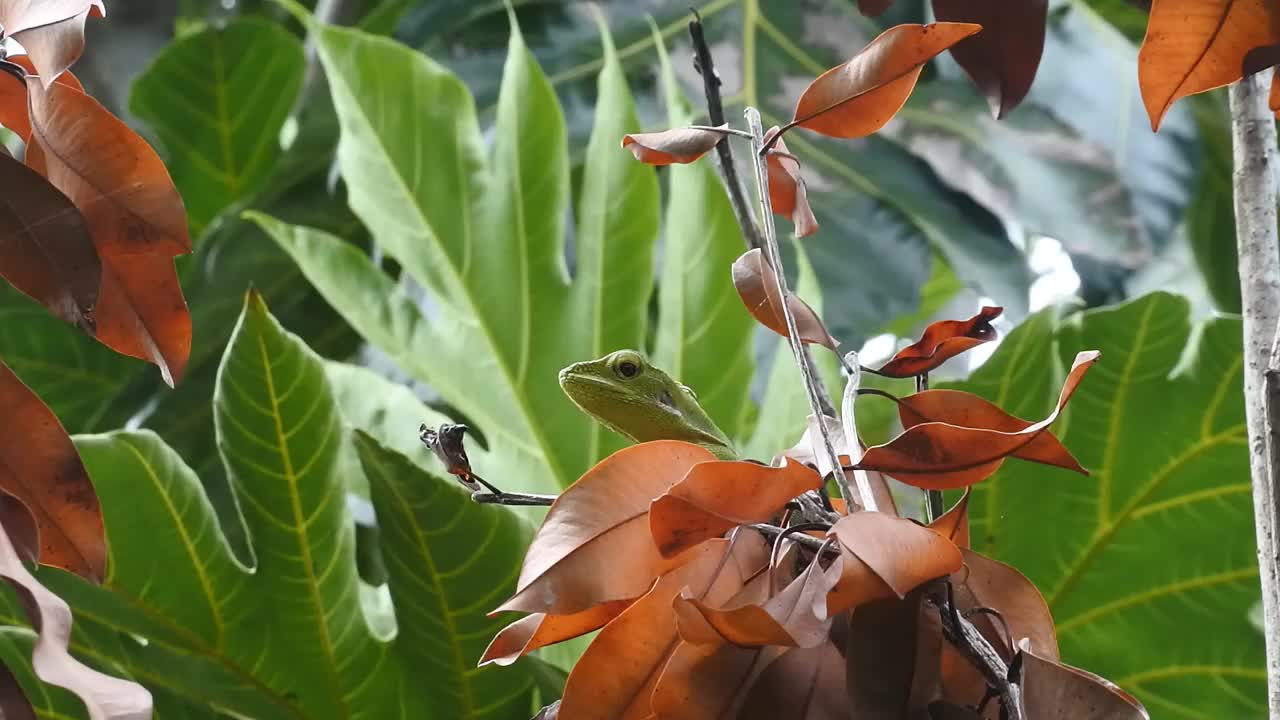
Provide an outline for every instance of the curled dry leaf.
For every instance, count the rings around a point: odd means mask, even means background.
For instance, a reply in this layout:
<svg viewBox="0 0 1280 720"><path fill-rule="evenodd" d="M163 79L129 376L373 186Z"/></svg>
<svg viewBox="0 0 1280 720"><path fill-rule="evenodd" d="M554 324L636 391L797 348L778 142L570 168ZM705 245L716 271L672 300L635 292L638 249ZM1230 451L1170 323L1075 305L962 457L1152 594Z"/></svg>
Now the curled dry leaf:
<svg viewBox="0 0 1280 720"><path fill-rule="evenodd" d="M955 505L933 521L929 526L931 530L938 533L953 542L958 548L967 549L970 545L970 525L968 515L968 507L971 496L971 488L966 488L961 498Z"/></svg>
<svg viewBox="0 0 1280 720"><path fill-rule="evenodd" d="M571 615L549 615L542 613L531 614L510 624L497 634L486 649L479 663L481 667L491 663L500 666L510 665L519 658L539 648L577 637L601 628L628 607L632 601L621 600L604 603Z"/></svg>
<svg viewBox="0 0 1280 720"><path fill-rule="evenodd" d="M783 139L778 139L766 156L768 175L770 203L775 214L790 218L795 228L794 232L797 238L807 237L817 231L819 227L807 197L807 191L798 160L791 155ZM764 141L767 146L780 129L775 125L764 135Z"/></svg>
<svg viewBox="0 0 1280 720"><path fill-rule="evenodd" d="M1002 654L1007 663L1014 659L1006 651L1010 640L1015 643L1028 638L1041 657L1055 661L1060 658L1053 619L1046 602L1034 584L1014 568L965 548L963 552L965 567L951 576L955 599L960 612L966 612L979 607L997 611L1003 620L1003 625L993 622L989 616L978 614L971 617L972 621ZM1004 627L1012 634L1012 638L1003 635Z"/></svg>
<svg viewBox="0 0 1280 720"><path fill-rule="evenodd" d="M923 593L916 591L901 599L884 599L861 606L854 611L850 623L850 639L846 651L850 718L917 718L927 711L927 706L938 692L940 659L944 645L940 621L937 612L925 603Z"/></svg>
<svg viewBox="0 0 1280 720"><path fill-rule="evenodd" d="M879 130L900 110L913 90L924 64L959 41L982 30L978 24L940 22L927 25L903 24L886 30L849 61L825 72L808 86L797 103L792 123L831 137L850 138L863 137Z"/></svg>
<svg viewBox="0 0 1280 720"><path fill-rule="evenodd" d="M512 610L566 615L578 613L605 602L637 598L649 590L655 578L681 563L682 558L663 559L650 534L648 516L651 502L683 478L696 464L715 460L714 455L702 447L678 441L662 440L639 444L620 450L594 466L556 499L529 547L514 596L494 612Z"/></svg>
<svg viewBox="0 0 1280 720"><path fill-rule="evenodd" d="M712 540L690 551L688 562L659 578L652 589L602 629L568 676L562 701L563 715L578 720L611 720L649 717L653 710L650 699L664 667L679 643L672 602L683 593L715 605L723 603L741 590L745 582L767 563L768 551L762 539L755 532L738 532L732 540Z"/></svg>
<svg viewBox="0 0 1280 720"><path fill-rule="evenodd" d="M932 0L935 17L942 21L980 24L982 32L964 39L951 48L952 55L986 97L995 117L1002 117L1020 103L1031 87L1043 53L1049 0L1021 0L1012 4L1000 0Z"/></svg>
<svg viewBox="0 0 1280 720"><path fill-rule="evenodd" d="M813 470L789 458L781 468L748 462L706 462L693 466L685 477L652 503L649 513L649 524L653 539L663 557L670 558L701 542L719 536L738 525L768 521L781 511L784 505L796 496L822 487L822 478Z"/></svg>
<svg viewBox="0 0 1280 720"><path fill-rule="evenodd" d="M745 253L734 262L732 269L733 282L742 301L750 313L764 326L784 337L788 336L786 323L782 309L782 300L778 293L774 270L764 257L761 248L756 248ZM795 294L789 293L787 297L787 305L795 319L802 342L820 344L837 352L838 342L829 333L815 311Z"/></svg>
<svg viewBox="0 0 1280 720"><path fill-rule="evenodd" d="M962 567L963 559L960 551L953 542L937 532L906 519L875 512L854 512L836 522L828 533L840 541L841 556L826 571L832 586L826 597L825 614L829 617L876 600L903 597L927 581L949 575Z"/></svg>
<svg viewBox="0 0 1280 720"><path fill-rule="evenodd" d="M1056 419L1099 355L1096 351L1078 353L1065 382L1055 409L1044 419L1019 431L1005 432L989 429L958 426L940 422L930 422L913 426L883 445L870 448L859 465L864 468L878 470L916 487L939 490L966 487L989 477L1007 457L1026 447Z"/></svg>
<svg viewBox="0 0 1280 720"><path fill-rule="evenodd" d="M985 306L974 316L964 321L946 320L933 323L926 328L917 342L902 349L889 361L877 371L881 375L897 378L911 377L931 371L947 360L975 346L996 339L996 332L990 323L1002 313L1002 307Z"/></svg>
<svg viewBox="0 0 1280 720"><path fill-rule="evenodd" d="M156 363L167 383L173 385L182 377L190 351L191 322L173 263L173 256L191 251L184 206L162 162L150 146L93 99L69 85L57 82L44 89L40 83L28 83L32 135L27 148L27 164L41 173L70 198L84 216L103 266L96 317L98 340L118 352Z"/></svg>
<svg viewBox="0 0 1280 720"><path fill-rule="evenodd" d="M26 77L37 73L28 56L11 56L2 61L4 68L0 70L0 124L14 132L25 143L29 142L32 133ZM84 88L74 74L69 71L58 76L56 82L70 87L83 93Z"/></svg>
<svg viewBox="0 0 1280 720"><path fill-rule="evenodd" d="M98 297L102 270L100 261L84 219L72 202L46 179L8 155L0 155L0 261L0 274L16 288L41 303L54 315L90 333L94 331L94 315Z"/></svg>
<svg viewBox="0 0 1280 720"><path fill-rule="evenodd" d="M91 720L144 720L152 717L152 700L149 692L139 684L103 674L81 663L70 655L68 648L72 626L72 614L67 604L38 582L23 565L4 529L0 527L0 575L11 585L21 601L38 636L33 652L32 664L37 676L46 682L72 691L82 699Z"/></svg>
<svg viewBox="0 0 1280 720"><path fill-rule="evenodd" d="M815 611L839 577L828 575L820 565L820 556L816 555L804 571L776 595L761 603L753 603L725 609L719 609L693 598L677 598L675 605L686 604L696 610L718 637L715 641L726 642L742 647L756 647L771 646L811 648L818 647L827 641L831 624L830 616L819 617ZM691 642L707 641L705 633L700 632L698 637L681 636Z"/></svg>
<svg viewBox="0 0 1280 720"><path fill-rule="evenodd" d="M98 583L103 578L106 564L106 550L101 511L98 499L75 446L52 411L7 367L0 363L0 404L9 430L0 435L0 490L19 500L34 518L39 540L39 559L42 564L61 568ZM19 537L19 545L29 545L31 540Z"/></svg>
<svg viewBox="0 0 1280 720"><path fill-rule="evenodd" d="M49 86L80 57L84 49L84 30L87 19L90 15L101 18L105 16L105 8L101 0L0 0L0 21L4 34L17 40L30 58L44 85Z"/></svg>
<svg viewBox="0 0 1280 720"><path fill-rule="evenodd" d="M1243 77L1246 55L1253 49L1280 43L1280 24L1270 15L1276 11L1264 0L1153 0L1146 35L1138 56L1139 81L1141 92L1153 129L1157 129L1173 103L1186 96L1228 85Z"/></svg>
<svg viewBox="0 0 1280 720"><path fill-rule="evenodd" d="M716 128L677 128L651 133L637 133L625 135L622 140L622 147L631 151L636 158L642 162L655 166L692 163L714 148L727 134L728 125L724 124Z"/></svg>
<svg viewBox="0 0 1280 720"><path fill-rule="evenodd" d="M1034 424L1010 415L981 397L962 391L940 389L924 391L898 400L899 416L904 429L931 422L939 422L957 426L989 429L1009 433L1020 432ZM1046 430L1011 455L1021 459L1060 467L1087 475L1088 473L1052 433Z"/></svg>
<svg viewBox="0 0 1280 720"><path fill-rule="evenodd" d="M773 720L784 717L793 720L847 720L849 716L845 660L841 649L833 642L829 641L816 648L795 648L787 650L768 664L756 679L742 704L742 709L737 717L741 720Z"/></svg>
<svg viewBox="0 0 1280 720"><path fill-rule="evenodd" d="M796 444L779 455L774 461L775 465L783 458L790 458L817 468L820 475L827 477L833 471L825 452L819 452L815 449L822 445L818 423L816 416L808 415L806 421L806 431ZM888 481L880 472L866 472L875 497L878 510L893 515L899 515ZM846 466L850 463L846 436L840 421L830 417L824 417L839 461ZM842 515L848 514L842 498L832 498L831 500L837 511ZM853 471L845 471L846 477L851 476ZM861 506L855 503L855 510L862 510ZM850 484L854 485L854 479L850 478Z"/></svg>
<svg viewBox="0 0 1280 720"><path fill-rule="evenodd" d="M1140 702L1114 684L1092 673L1056 662L1041 655L1025 641L1020 648L1023 654L1022 687L1027 717L1039 720L1150 720L1150 716Z"/></svg>

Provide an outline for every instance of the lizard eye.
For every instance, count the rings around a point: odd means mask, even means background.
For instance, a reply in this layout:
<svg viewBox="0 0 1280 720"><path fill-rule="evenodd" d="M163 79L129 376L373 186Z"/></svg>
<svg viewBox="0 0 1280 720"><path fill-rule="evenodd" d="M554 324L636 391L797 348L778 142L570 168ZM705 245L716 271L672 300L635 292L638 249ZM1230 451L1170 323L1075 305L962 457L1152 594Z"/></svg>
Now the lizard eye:
<svg viewBox="0 0 1280 720"><path fill-rule="evenodd" d="M639 369L638 365L630 361L624 361L618 364L617 371L624 378L632 378L639 374L640 369Z"/></svg>
<svg viewBox="0 0 1280 720"><path fill-rule="evenodd" d="M642 356L633 351L620 351L611 356L609 364L616 376L624 380L633 379L642 374L644 368Z"/></svg>

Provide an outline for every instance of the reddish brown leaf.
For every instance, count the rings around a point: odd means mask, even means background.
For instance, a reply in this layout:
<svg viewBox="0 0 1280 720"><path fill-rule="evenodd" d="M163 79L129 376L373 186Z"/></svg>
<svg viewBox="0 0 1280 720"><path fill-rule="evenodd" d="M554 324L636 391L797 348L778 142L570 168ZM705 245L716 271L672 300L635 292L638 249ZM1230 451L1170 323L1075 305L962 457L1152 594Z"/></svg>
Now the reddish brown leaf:
<svg viewBox="0 0 1280 720"><path fill-rule="evenodd" d="M806 430L797 444L782 453L774 459L775 465L782 457L791 458L816 468L824 478L831 473L832 468L825 451L819 452L815 449L822 445L819 428L815 415L809 415L806 419ZM866 472L879 511L894 515L899 515L888 481L880 472ZM843 466L848 466L850 462L846 436L839 420L829 417L825 417L836 455ZM833 507L842 515L848 515L843 499L832 498ZM852 487L856 487L852 471L844 471ZM855 503L855 510L865 509Z"/></svg>
<svg viewBox="0 0 1280 720"><path fill-rule="evenodd" d="M622 140L622 147L631 151L636 158L642 162L655 166L692 163L714 148L728 133L717 129L685 127L671 129L653 133L638 133L625 135ZM726 124L719 127L728 129Z"/></svg>
<svg viewBox="0 0 1280 720"><path fill-rule="evenodd" d="M782 301L776 286L774 270L764 257L761 249L757 248L745 253L736 260L732 268L733 281L740 297L747 309L761 324L784 337L788 336L786 323L782 310ZM837 352L838 342L831 336L814 310L795 294L789 292L786 303L795 318L797 329L803 342L821 344Z"/></svg>
<svg viewBox="0 0 1280 720"><path fill-rule="evenodd" d="M892 4L893 0L857 0L859 9L862 14L866 16L873 17L879 16L889 8Z"/></svg>
<svg viewBox="0 0 1280 720"><path fill-rule="evenodd" d="M37 73L28 56L10 56L5 61L11 66L17 66L14 72L0 71L0 123L15 133L25 143L30 141L31 129L27 85L23 77ZM76 76L68 71L60 75L56 82L66 85L80 92L85 92Z"/></svg>
<svg viewBox="0 0 1280 720"><path fill-rule="evenodd" d="M1023 683L1024 703L1028 717L1038 720L1150 720L1150 716L1139 701L1112 683L1090 672L1061 664L1040 655L1024 644Z"/></svg>
<svg viewBox="0 0 1280 720"><path fill-rule="evenodd" d="M742 704L739 720L775 720L782 717L791 720L847 720L849 716L845 660L839 648L831 641L818 647L790 649L775 659L759 674Z"/></svg>
<svg viewBox="0 0 1280 720"><path fill-rule="evenodd" d="M549 615L542 613L531 614L510 624L496 635L482 656L479 665L483 666L491 663L500 666L510 665L523 656L539 648L583 635L600 628L630 606L631 600L621 600L608 602L572 615Z"/></svg>
<svg viewBox="0 0 1280 720"><path fill-rule="evenodd" d="M925 423L909 428L886 444L869 448L858 467L884 472L908 484L925 489L955 489L973 484L987 477L996 470L1006 457L1027 446L1056 419L1089 369L1099 356L1097 351L1078 353L1065 382L1055 409L1043 420L1016 432L1007 432L978 428L963 427L937 422Z"/></svg>
<svg viewBox="0 0 1280 720"><path fill-rule="evenodd" d="M618 451L593 467L556 499L530 545L518 582L516 594L495 612L509 610L567 615L577 613L602 603L639 597L649 590L655 578L681 563L683 558L663 559L650 534L648 516L651 502L684 477L695 464L716 460L712 453L699 446L678 441L662 440L635 445Z"/></svg>
<svg viewBox="0 0 1280 720"><path fill-rule="evenodd" d="M1280 73L1275 73L1273 77L1272 83L1269 96L1269 108L1280 117Z"/></svg>
<svg viewBox="0 0 1280 720"><path fill-rule="evenodd" d="M820 617L814 612L840 576L827 576L816 557L803 572L776 595L764 602L747 604L727 609L718 609L695 599L677 598L676 605L687 604L696 610L720 638L716 639L742 647L789 646L812 648L826 643L832 621L829 616ZM699 638L683 637L686 641L697 642Z"/></svg>
<svg viewBox="0 0 1280 720"><path fill-rule="evenodd" d="M117 352L151 362L159 367L164 381L174 387L184 374L189 355L192 335L191 318L179 283L173 259L162 254L102 256L103 272L96 315L97 339Z"/></svg>
<svg viewBox="0 0 1280 720"><path fill-rule="evenodd" d="M929 525L930 529L951 540L955 545L963 550L970 546L970 525L967 511L971 495L971 490L967 488L961 498L953 507L937 518Z"/></svg>
<svg viewBox="0 0 1280 720"><path fill-rule="evenodd" d="M939 660L943 645L941 626L936 611L931 611L923 601L923 593L913 592L905 598L882 600L861 606L853 612L846 651L850 718L919 718L937 693Z"/></svg>
<svg viewBox="0 0 1280 720"><path fill-rule="evenodd" d="M840 540L841 557L828 568L827 573L833 583L826 600L826 615L831 616L876 600L902 597L929 580L948 575L960 569L963 561L960 551L950 540L936 532L906 519L875 512L854 512L839 520L828 533Z"/></svg>
<svg viewBox="0 0 1280 720"><path fill-rule="evenodd" d="M77 60L84 51L84 27L88 16L105 17L105 7L100 0L0 0L0 21L5 33L19 42L28 55L46 87Z"/></svg>
<svg viewBox="0 0 1280 720"><path fill-rule="evenodd" d="M737 533L734 540L712 540L691 550L688 562L658 579L652 589L606 626L588 648L569 675L562 700L562 715L577 720L625 720L648 717L653 711L651 697L664 667L679 643L672 603L682 592L714 604L722 603L737 593L748 578L767 562L768 549L756 532Z"/></svg>
<svg viewBox="0 0 1280 720"><path fill-rule="evenodd" d="M1267 0L1153 0L1146 35L1138 57L1139 81L1142 95L1153 129L1157 129L1173 103L1183 97L1231 84L1243 77L1245 57L1252 49L1280 43L1280 23L1274 22Z"/></svg>
<svg viewBox="0 0 1280 720"><path fill-rule="evenodd" d="M898 400L900 420L904 429L930 422L940 422L963 427L981 428L1010 433L1021 432L1033 424L1007 414L995 405L973 394L954 390L928 390ZM1052 465L1084 474L1089 474L1051 432L1046 431L1039 434L1029 443L1011 455L1020 459Z"/></svg>
<svg viewBox="0 0 1280 720"><path fill-rule="evenodd" d="M105 571L106 551L101 512L96 494L73 443L52 411L4 365L0 362L0 403L8 430L0 435L0 489L19 500L33 516L39 533L40 563L64 569L99 583Z"/></svg>
<svg viewBox="0 0 1280 720"><path fill-rule="evenodd" d="M1027 638L1041 657L1055 661L1060 657L1052 615L1041 593L1024 575L1010 566L967 549L963 551L965 568L953 574L952 579L956 602L962 613L979 607L997 611L1003 619L1003 626L984 615L974 615L971 619L996 648L1003 651L1009 639L1002 634L1006 627L1015 643ZM1003 652L1006 663L1012 661L1013 657Z"/></svg>
<svg viewBox="0 0 1280 720"><path fill-rule="evenodd" d="M788 459L783 467L766 466L748 462L706 462L693 466L684 478L652 503L649 514L650 532L662 555L668 559L705 540L720 536L738 525L768 521L776 515L788 501L800 494L822 488L822 479L816 472L802 464Z"/></svg>
<svg viewBox="0 0 1280 720"><path fill-rule="evenodd" d="M0 257L0 274L16 288L41 303L54 315L92 334L101 274L101 264L84 219L69 199L43 177L10 156L4 154L0 159L0 182L6 190L0 196Z"/></svg>
<svg viewBox="0 0 1280 720"><path fill-rule="evenodd" d="M0 575L12 586L23 606L33 627L39 635L33 652L32 663L36 675L45 682L65 688L77 694L84 703L91 720L144 720L152 717L152 700L149 692L139 684L105 675L81 663L69 654L68 647L72 626L72 614L67 604L43 586L27 571L4 530L0 527Z"/></svg>
<svg viewBox="0 0 1280 720"><path fill-rule="evenodd" d="M975 346L996 339L996 332L990 323L1003 312L1001 307L984 306L978 314L964 321L949 320L932 323L924 331L919 341L902 349L888 362L877 371L881 375L897 378L911 377L931 371L947 360Z"/></svg>
<svg viewBox="0 0 1280 720"><path fill-rule="evenodd" d="M37 720L37 715L16 678L7 667L0 665L0 718L7 720Z"/></svg>
<svg viewBox="0 0 1280 720"><path fill-rule="evenodd" d="M817 231L819 227L807 198L807 192L799 163L789 152L784 140L778 139L766 157L767 162L770 202L774 213L789 218L795 227L794 231L797 238L807 237ZM775 126L764 135L766 145L779 131L779 127Z"/></svg>
<svg viewBox="0 0 1280 720"><path fill-rule="evenodd" d="M1042 56L1046 29L1048 0L1020 0L1011 4L1000 0L933 0L934 13L937 20L979 24L983 29L981 33L964 39L951 48L952 55L986 97L994 115L999 119L1020 103L1030 89Z"/></svg>
<svg viewBox="0 0 1280 720"><path fill-rule="evenodd" d="M849 61L825 72L810 84L798 101L792 123L828 136L844 138L864 137L880 129L900 110L913 90L924 64L957 42L981 30L979 25L959 23L934 23L929 25L903 24L886 30Z"/></svg>

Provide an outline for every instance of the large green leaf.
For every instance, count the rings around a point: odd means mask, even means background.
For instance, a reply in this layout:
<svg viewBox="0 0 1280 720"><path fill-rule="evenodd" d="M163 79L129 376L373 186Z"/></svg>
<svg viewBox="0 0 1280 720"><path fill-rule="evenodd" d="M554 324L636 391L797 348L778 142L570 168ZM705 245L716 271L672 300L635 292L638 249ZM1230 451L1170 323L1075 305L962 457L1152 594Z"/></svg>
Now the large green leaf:
<svg viewBox="0 0 1280 720"><path fill-rule="evenodd" d="M1249 623L1248 611L1259 598L1242 393L1241 326L1238 318L1214 318L1193 334L1186 300L1161 292L1114 308L1088 312L1059 327L1047 310L1014 331L970 381L953 386L981 394L1018 416L1042 418L1055 401L1065 368L1078 350L1099 349L1102 358L1080 387L1055 431L1092 475L1088 477L1012 460L992 479L976 487L971 506L974 548L1017 566L1041 588L1053 612L1065 661L1101 674L1139 696L1157 717L1238 718L1265 716L1265 679L1262 636Z"/></svg>
<svg viewBox="0 0 1280 720"><path fill-rule="evenodd" d="M485 615L513 587L530 527L508 509L475 505L453 481L432 476L411 460L362 435L359 446L380 518L380 550L390 572L389 593L399 629L391 640L373 631L356 574L352 521L346 509L342 454L349 439L322 361L274 321L257 296L251 295L222 365L216 398L219 446L227 462L251 542L253 570L236 560L194 472L150 430L78 437L77 444L102 499L110 552L110 576L101 588L62 572L44 571L41 579L71 603L77 616L72 651L115 674L135 678L176 703L175 717L207 717L206 707L230 715L259 718L527 717L538 677L554 677L537 660L506 669L474 669L481 650L500 622ZM0 618L17 624L19 608L11 598L0 603Z"/></svg>
<svg viewBox="0 0 1280 720"><path fill-rule="evenodd" d="M301 43L280 25L263 20L245 18L182 38L165 48L133 85L129 108L153 127L167 151L167 166L182 195L193 231L198 235L225 208L259 191L267 179L280 152L279 133L301 87L305 66Z"/></svg>
<svg viewBox="0 0 1280 720"><path fill-rule="evenodd" d="M1241 302L1233 195L1232 173L1233 159L1228 110L1224 91L1209 93L1189 99L1202 135L1202 150L1196 191L1186 215L1187 236L1197 264L1216 307L1227 312L1241 312Z"/></svg>

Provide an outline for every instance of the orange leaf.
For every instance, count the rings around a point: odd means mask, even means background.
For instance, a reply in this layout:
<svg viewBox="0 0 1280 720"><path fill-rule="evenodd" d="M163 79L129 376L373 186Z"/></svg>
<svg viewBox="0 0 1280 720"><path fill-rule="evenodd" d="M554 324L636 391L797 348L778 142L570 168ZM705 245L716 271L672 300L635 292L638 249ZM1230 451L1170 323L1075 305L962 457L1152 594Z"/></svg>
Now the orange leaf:
<svg viewBox="0 0 1280 720"><path fill-rule="evenodd" d="M767 521L775 516L787 502L796 496L822 487L822 478L810 468L788 459L783 467L766 466L750 462L707 462L694 465L684 478L652 503L649 514L650 532L663 557L670 558L705 540L719 536L736 526Z"/></svg>
<svg viewBox="0 0 1280 720"><path fill-rule="evenodd" d="M100 0L46 0L39 2L32 0L0 0L0 24L6 34L19 42L28 55L46 87L50 85L80 57L84 49L84 28L88 16L105 17L105 8Z"/></svg>
<svg viewBox="0 0 1280 720"><path fill-rule="evenodd" d="M1020 432L1031 426L1031 423L1009 415L995 405L978 396L966 392L940 389L924 391L898 400L900 418L904 429L930 422L939 422L957 426L995 430L1008 433ZM1057 466L1087 475L1088 473L1052 433L1046 430L1011 455L1020 459Z"/></svg>
<svg viewBox="0 0 1280 720"><path fill-rule="evenodd" d="M820 557L816 556L803 572L775 596L762 603L752 603L728 609L717 609L695 599L677 598L676 605L684 603L694 608L722 640L741 647L786 646L813 648L826 642L831 622L830 617L818 617L814 609L827 594L839 577L828 577L819 563ZM695 638L685 637L687 641L696 642Z"/></svg>
<svg viewBox="0 0 1280 720"><path fill-rule="evenodd" d="M983 93L997 118L1002 117L1021 102L1030 89L1043 53L1049 0L1020 0L1012 4L999 0L933 0L932 4L936 18L941 21L972 23L982 26L982 32L961 41L951 48L951 54Z"/></svg>
<svg viewBox="0 0 1280 720"><path fill-rule="evenodd" d="M1269 96L1269 108L1280 117L1280 73L1275 73L1273 77L1272 83Z"/></svg>
<svg viewBox="0 0 1280 720"><path fill-rule="evenodd" d="M31 128L28 97L25 77L37 73L28 56L10 56L5 61L12 71L0 70L0 124L14 132L25 143L30 141ZM84 93L83 86L70 71L61 74L56 81Z"/></svg>
<svg viewBox="0 0 1280 720"><path fill-rule="evenodd" d="M1031 648L1024 647L1023 682L1024 703L1028 717L1038 720L1076 720L1080 718L1105 718L1109 720L1150 720L1150 716L1139 701L1112 683L1092 673L1047 659Z"/></svg>
<svg viewBox="0 0 1280 720"><path fill-rule="evenodd" d="M654 133L637 133L625 135L622 140L622 147L630 150L637 159L647 164L655 166L692 163L714 148L728 133L713 129L693 128L676 128ZM727 123L719 127L728 129Z"/></svg>
<svg viewBox="0 0 1280 720"><path fill-rule="evenodd" d="M72 202L44 178L7 154L0 156L0 182L7 189L0 200L0 245L0 274L16 288L41 303L54 315L92 334L102 268L84 219Z"/></svg>
<svg viewBox="0 0 1280 720"><path fill-rule="evenodd" d="M1280 23L1273 18L1269 0L1153 0L1146 34L1138 58L1139 82L1142 95L1153 129L1157 129L1172 105L1183 97L1231 84L1243 77L1245 58L1251 50L1280 42Z"/></svg>
<svg viewBox="0 0 1280 720"><path fill-rule="evenodd" d="M978 314L964 321L945 320L932 323L924 331L919 341L902 349L888 362L877 371L881 375L897 378L911 377L931 371L947 360L975 346L995 339L997 333L990 323L1003 312L1001 307L984 306Z"/></svg>
<svg viewBox="0 0 1280 720"><path fill-rule="evenodd" d="M774 270L764 257L759 247L745 253L734 262L732 269L733 282L742 301L750 313L764 326L784 337L788 336L786 323L782 310L782 301L777 289ZM795 318L797 329L803 342L820 344L834 351L838 350L838 341L831 336L814 310L795 294L788 292L787 305Z"/></svg>
<svg viewBox="0 0 1280 720"><path fill-rule="evenodd" d="M962 567L963 559L955 544L937 532L906 519L875 512L854 512L836 522L828 534L839 539L841 546L841 557L826 570L834 582L827 596L825 611L828 617L876 600L903 597L927 581L953 573Z"/></svg>
<svg viewBox="0 0 1280 720"><path fill-rule="evenodd" d="M123 354L152 362L159 368L166 383L174 387L184 374L190 351L192 332L191 318L183 296L173 259L162 254L102 256L103 274L96 314L97 338L101 343Z"/></svg>
<svg viewBox="0 0 1280 720"><path fill-rule="evenodd" d="M0 362L0 407L4 408L7 431L0 434L0 489L20 501L33 517L38 531L41 563L66 570L96 582L102 581L107 561L100 504L74 444L52 411L4 365Z"/></svg>
<svg viewBox="0 0 1280 720"><path fill-rule="evenodd" d="M822 443L816 416L810 414L806 419L806 430L797 444L783 452L780 457L787 457L817 468L819 473L825 478L832 470L824 449L821 453L816 450ZM888 481L880 472L866 472L879 511L894 515L899 515ZM850 463L846 436L840 421L830 417L825 417L836 455L843 466ZM842 498L831 498L834 508L843 516L848 514ZM852 487L857 486L851 476L853 471L845 471ZM862 510L861 504L855 503L855 510Z"/></svg>
<svg viewBox="0 0 1280 720"><path fill-rule="evenodd" d="M1034 584L1015 568L970 550L962 550L966 567L952 575L956 603L962 613L980 607L993 609L999 612L1014 642L1029 638L1033 647L1041 657L1056 661L1059 657L1055 628L1051 613L1043 597ZM1002 651L1004 643L994 640L1001 637L1003 628L998 628L988 615L974 615L971 619L982 633L993 640L993 646ZM1005 661L1010 662L1014 659L1006 655Z"/></svg>
<svg viewBox="0 0 1280 720"><path fill-rule="evenodd" d="M951 540L955 545L963 550L970 546L970 525L967 511L971 495L971 489L967 488L961 498L953 507L937 518L929 525L930 529Z"/></svg>
<svg viewBox="0 0 1280 720"><path fill-rule="evenodd" d="M768 175L770 201L774 213L789 218L795 227L795 234L797 238L807 237L817 231L819 227L807 198L807 192L798 161L790 154L784 140L779 139L766 156ZM765 145L780 131L775 125L764 135Z"/></svg>
<svg viewBox="0 0 1280 720"><path fill-rule="evenodd" d="M903 24L886 30L849 61L825 72L808 86L798 101L792 123L828 136L844 138L864 137L880 129L900 110L913 90L924 64L959 41L981 30L979 25L941 22L927 25Z"/></svg>
<svg viewBox="0 0 1280 720"><path fill-rule="evenodd" d="M683 592L714 604L723 602L738 592L748 577L767 562L768 552L763 540L755 532L739 532L734 540L713 540L690 550L688 562L659 578L651 590L604 627L577 663L566 682L562 703L562 716L579 720L624 720L647 718L652 712L650 699L663 669L679 642L672 602Z"/></svg>
<svg viewBox="0 0 1280 720"><path fill-rule="evenodd" d="M594 466L557 498L532 541L519 578L515 595L494 612L513 610L567 615L577 613L604 602L637 598L649 590L655 578L680 564L681 558L670 560L661 557L649 531L648 513L652 501L684 477L698 463L716 460L713 454L700 446L678 441L662 440L639 444L620 450Z"/></svg>
<svg viewBox="0 0 1280 720"><path fill-rule="evenodd" d="M491 663L500 666L510 665L519 658L539 648L583 635L600 628L631 605L630 599L604 603L572 615L549 615L542 613L531 614L510 624L496 635L484 653L478 665L483 666Z"/></svg>
<svg viewBox="0 0 1280 720"><path fill-rule="evenodd" d="M1100 355L1097 351L1079 352L1065 382L1055 409L1043 420L1016 432L1005 432L980 428L962 427L939 422L924 423L910 428L885 444L869 448L858 467L884 472L908 484L925 489L955 489L973 484L987 477L996 470L1006 457L1026 447L1057 418L1088 370Z"/></svg>

